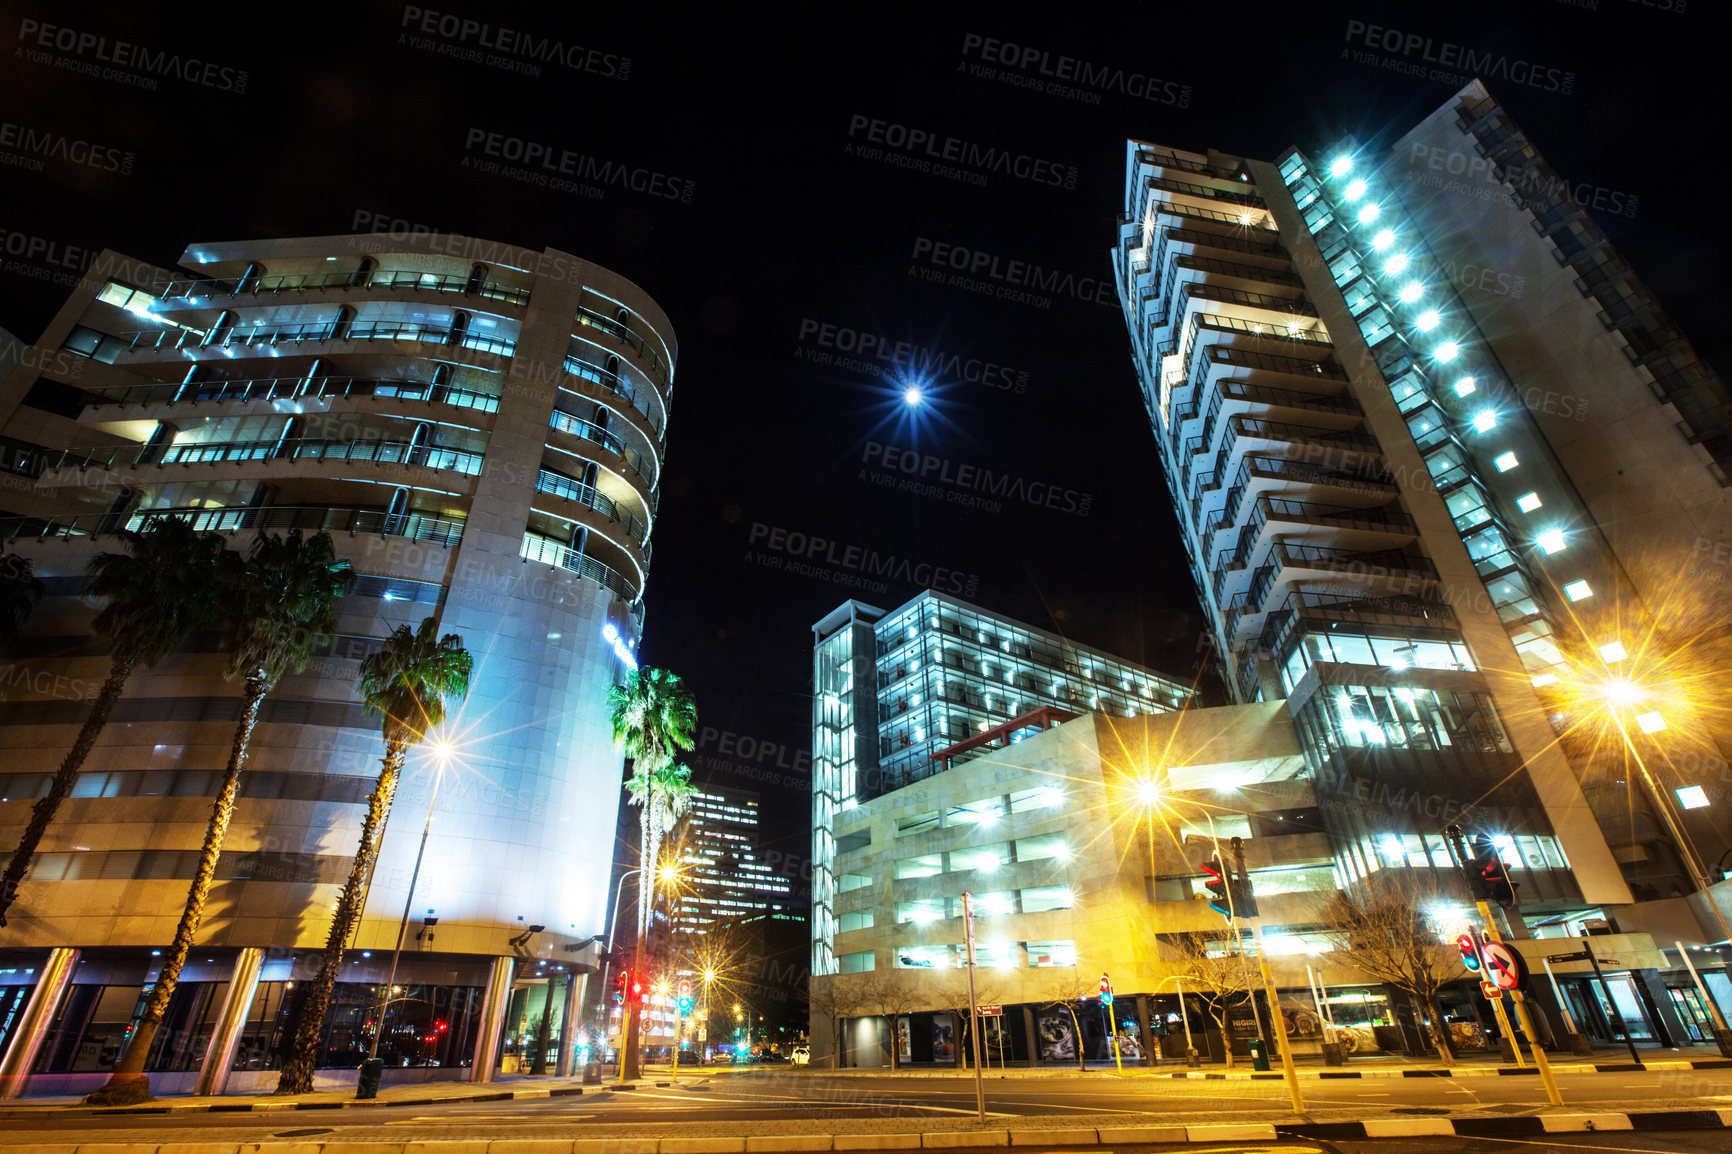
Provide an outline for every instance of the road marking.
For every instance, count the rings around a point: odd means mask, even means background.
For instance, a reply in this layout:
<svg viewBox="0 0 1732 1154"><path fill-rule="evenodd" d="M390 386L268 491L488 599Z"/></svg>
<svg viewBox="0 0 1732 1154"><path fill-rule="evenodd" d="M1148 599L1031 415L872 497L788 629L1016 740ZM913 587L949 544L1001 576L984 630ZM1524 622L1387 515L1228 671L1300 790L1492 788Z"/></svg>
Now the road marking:
<svg viewBox="0 0 1732 1154"><path fill-rule="evenodd" d="M1549 1148L1569 1148L1607 1152L1620 1152L1620 1154L1678 1154L1678 1151L1666 1151L1643 1148L1614 1146L1595 1146L1556 1142L1546 1135L1543 1141L1536 1141L1532 1139L1513 1139L1479 1136L1475 1136L1475 1140L1530 1145L1543 1145Z"/></svg>

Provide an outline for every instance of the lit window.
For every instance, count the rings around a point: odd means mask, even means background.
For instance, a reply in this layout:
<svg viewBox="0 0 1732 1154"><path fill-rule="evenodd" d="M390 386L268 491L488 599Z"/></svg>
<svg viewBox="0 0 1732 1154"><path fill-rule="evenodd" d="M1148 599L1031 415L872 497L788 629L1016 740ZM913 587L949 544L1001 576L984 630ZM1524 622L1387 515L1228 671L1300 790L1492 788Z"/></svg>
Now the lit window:
<svg viewBox="0 0 1732 1154"><path fill-rule="evenodd" d="M1473 418L1473 427L1480 432L1486 432L1494 428L1497 422L1496 414L1491 410L1483 410Z"/></svg>
<svg viewBox="0 0 1732 1154"><path fill-rule="evenodd" d="M1393 230L1385 229L1376 234L1373 240L1373 248L1377 251L1382 251L1392 246L1397 238Z"/></svg>
<svg viewBox="0 0 1732 1154"><path fill-rule="evenodd" d="M1428 310L1419 316L1417 320L1417 325L1421 331L1429 331L1435 328L1440 322L1440 314L1435 310Z"/></svg>
<svg viewBox="0 0 1732 1154"><path fill-rule="evenodd" d="M1387 272L1391 275L1399 275L1408 267L1409 261L1405 254L1395 254L1387 263L1385 267Z"/></svg>
<svg viewBox="0 0 1732 1154"><path fill-rule="evenodd" d="M1518 508L1523 512L1530 512L1542 506L1543 502L1534 491L1523 495L1517 499Z"/></svg>
<svg viewBox="0 0 1732 1154"><path fill-rule="evenodd" d="M1380 211L1377 205L1373 204L1362 207L1357 214L1357 220L1362 224L1368 224L1375 220L1378 216Z"/></svg>
<svg viewBox="0 0 1732 1154"><path fill-rule="evenodd" d="M1544 673L1532 679L1532 685L1536 688L1540 688L1557 683L1558 679L1556 675L1549 673Z"/></svg>
<svg viewBox="0 0 1732 1154"><path fill-rule="evenodd" d="M1471 394L1475 391L1476 387L1474 378L1469 375L1460 379L1454 384L1454 388L1458 395L1464 397Z"/></svg>
<svg viewBox="0 0 1732 1154"><path fill-rule="evenodd" d="M1637 716L1636 720L1639 728L1643 733L1650 734L1663 731L1667 728L1664 718L1657 712L1648 712Z"/></svg>
<svg viewBox="0 0 1732 1154"><path fill-rule="evenodd" d="M1609 664L1616 663L1627 658L1628 654L1621 642L1615 641L1598 646L1598 651L1602 659Z"/></svg>
<svg viewBox="0 0 1732 1154"><path fill-rule="evenodd" d="M1450 341L1442 343L1434 352L1435 359L1442 363L1447 363L1455 359L1459 352L1459 347L1456 342Z"/></svg>
<svg viewBox="0 0 1732 1154"><path fill-rule="evenodd" d="M1578 580L1565 585L1564 592L1571 601L1579 601L1593 596L1593 591L1589 583L1584 580Z"/></svg>
<svg viewBox="0 0 1732 1154"><path fill-rule="evenodd" d="M1348 183L1345 189L1345 196L1350 201L1357 200L1364 195L1367 189L1366 181L1360 179L1356 179Z"/></svg>
<svg viewBox="0 0 1732 1154"><path fill-rule="evenodd" d="M1687 809L1704 808L1711 804L1704 790L1699 786L1688 786L1679 788L1675 791L1683 807Z"/></svg>
<svg viewBox="0 0 1732 1154"><path fill-rule="evenodd" d="M1351 170L1353 163L1351 157L1341 156L1333 160L1329 170L1331 175L1339 177Z"/></svg>
<svg viewBox="0 0 1732 1154"><path fill-rule="evenodd" d="M1539 535L1538 544L1548 554L1558 552L1565 548L1566 544L1564 534L1558 530L1551 530Z"/></svg>
<svg viewBox="0 0 1732 1154"><path fill-rule="evenodd" d="M1409 282L1400 289L1399 297L1402 302L1411 304L1419 299L1423 291L1422 286L1417 282Z"/></svg>
<svg viewBox="0 0 1732 1154"><path fill-rule="evenodd" d="M1494 463L1500 472L1506 472L1518 466L1519 461L1515 453L1507 452L1495 458Z"/></svg>

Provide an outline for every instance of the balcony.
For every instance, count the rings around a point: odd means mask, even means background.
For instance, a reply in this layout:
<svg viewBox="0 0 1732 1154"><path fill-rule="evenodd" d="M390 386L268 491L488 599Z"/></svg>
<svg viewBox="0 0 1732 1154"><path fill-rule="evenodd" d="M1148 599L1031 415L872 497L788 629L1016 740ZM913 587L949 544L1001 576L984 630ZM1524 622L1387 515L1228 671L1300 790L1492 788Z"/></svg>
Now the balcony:
<svg viewBox="0 0 1732 1154"><path fill-rule="evenodd" d="M672 384L672 370L658 351L641 335L616 319L584 306L579 306L575 320L578 324L600 330L635 352L665 390L670 389Z"/></svg>
<svg viewBox="0 0 1732 1154"><path fill-rule="evenodd" d="M112 535L122 528L137 531L151 518L162 517L187 521L197 530L228 534L290 530L388 536L455 546L461 542L465 522L433 517L414 512L393 514L377 509L331 506L209 506L193 508L146 509L124 514L81 514L63 518L11 518L0 522L0 538L9 543L22 538L67 539Z"/></svg>
<svg viewBox="0 0 1732 1154"><path fill-rule="evenodd" d="M521 545L521 556L526 560L556 566L593 581L608 589L627 602L636 605L639 595L637 589L615 570L599 561L557 541L533 534L526 534Z"/></svg>
<svg viewBox="0 0 1732 1154"><path fill-rule="evenodd" d="M49 469L103 469L220 463L238 461L334 461L408 465L475 476L482 472L483 454L406 442L379 440L333 440L318 438L284 438L268 440L217 442L187 442L156 447L131 445L68 449L49 465Z"/></svg>
<svg viewBox="0 0 1732 1154"><path fill-rule="evenodd" d="M555 430L591 441L622 459L646 491L654 489L653 467L647 458L629 446L617 435L593 423L556 409L550 416L550 427Z"/></svg>
<svg viewBox="0 0 1732 1154"><path fill-rule="evenodd" d="M622 398L638 413L643 417L649 429L652 439L660 439L665 429L665 421L650 403L644 392L623 379L617 374L591 364L573 355L568 355L564 358L563 367L565 373L595 384L608 393Z"/></svg>
<svg viewBox="0 0 1732 1154"><path fill-rule="evenodd" d="M514 355L514 340L485 337L459 328L414 322L353 320L335 320L283 325L259 325L201 332L180 327L176 328L114 334L125 341L124 351L134 354L243 346L383 340L426 343L470 349L504 357Z"/></svg>
<svg viewBox="0 0 1732 1154"><path fill-rule="evenodd" d="M618 503L595 487L542 468L538 474L536 490L580 504L599 513L608 520L621 526L632 540L640 545L644 543L648 530L645 523L621 507Z"/></svg>
<svg viewBox="0 0 1732 1154"><path fill-rule="evenodd" d="M390 378L372 378L329 376L316 377L295 376L157 383L88 389L99 398L88 406L91 410L112 405L188 404L284 400L337 399L372 397L425 401L475 409L484 412L496 412L500 402L498 396L450 386Z"/></svg>
<svg viewBox="0 0 1732 1154"><path fill-rule="evenodd" d="M150 288L161 299L207 300L226 297L296 295L333 289L364 291L376 289L414 290L457 294L525 306L529 303L530 290L510 287L495 281L475 281L469 276L443 275L413 271L380 271L367 275L358 273L300 274L242 278L237 281L200 278L173 281Z"/></svg>

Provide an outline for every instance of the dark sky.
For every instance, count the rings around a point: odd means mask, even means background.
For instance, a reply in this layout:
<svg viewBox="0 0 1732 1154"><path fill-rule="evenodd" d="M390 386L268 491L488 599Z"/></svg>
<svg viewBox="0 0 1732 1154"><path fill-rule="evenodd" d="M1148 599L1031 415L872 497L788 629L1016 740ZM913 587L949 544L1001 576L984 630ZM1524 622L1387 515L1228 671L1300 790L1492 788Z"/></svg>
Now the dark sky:
<svg viewBox="0 0 1732 1154"><path fill-rule="evenodd" d="M103 246L169 266L191 241L364 232L373 219L573 252L632 278L666 307L682 343L642 655L693 683L705 725L738 736L703 753L758 770L779 849L804 854L808 800L800 772L809 743L810 623L855 591L819 576L767 569L754 556L776 529L930 567L976 602L1187 678L1195 661L1196 607L1116 305L1075 298L1107 283L1127 136L1273 159L1286 148L1403 131L1456 88L1391 69L1457 45L1540 70L1542 88L1488 77L1493 92L1568 180L1638 198L1635 215L1597 218L1704 353L1723 364L1724 246L1708 244L1705 183L1722 150L1706 133L1723 69L1706 3L1681 14L1658 2L1382 4L1041 6L1037 22L989 5L973 15L943 7L706 13L652 6L357 3L264 11L253 29L244 8L85 7L5 3L0 150L22 155L20 131L95 144L99 161L0 166L0 325L33 340L65 294L50 278ZM825 348L823 325L937 350L950 365L988 365L995 382L933 381L923 420L910 426L882 380L806 357ZM692 184L690 203L613 185L599 199L476 170L490 134ZM1008 474L1072 511L1009 501L996 513L879 486L863 473L885 446ZM1040 307L922 280L912 270L939 244L1068 273L1075 292ZM990 171L983 183L847 152L904 129L1046 163L1035 178ZM1079 98L970 74L987 39L1027 50L1027 70L993 67L1034 84L1066 56L1110 77ZM532 44L497 46L500 27L563 44L569 64L543 60L535 77L485 59L533 60ZM919 592L912 579L860 597L890 608ZM1366 49L1364 25L1399 30L1402 50ZM162 75L153 55L181 57L183 75ZM1154 100L1130 94L1153 77Z"/></svg>

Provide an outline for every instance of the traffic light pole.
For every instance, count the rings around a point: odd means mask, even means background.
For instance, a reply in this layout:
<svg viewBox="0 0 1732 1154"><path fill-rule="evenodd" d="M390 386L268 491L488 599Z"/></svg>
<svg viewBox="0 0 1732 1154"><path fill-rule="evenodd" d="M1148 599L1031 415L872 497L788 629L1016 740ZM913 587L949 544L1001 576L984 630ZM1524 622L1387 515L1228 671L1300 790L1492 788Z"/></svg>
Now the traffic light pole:
<svg viewBox="0 0 1732 1154"><path fill-rule="evenodd" d="M1488 904L1480 895L1483 891L1475 887L1481 884L1473 881L1472 861L1462 840L1463 834L1459 826L1451 824L1444 829L1446 844L1457 867L1462 870L1476 901L1490 940L1497 940L1495 926L1491 918ZM1525 1068L1520 1046L1500 998L1488 998L1502 1037L1508 1039L1512 1058L1517 1068ZM1444 1031L1443 1022L1437 1022L1437 1030ZM1506 885L1508 880L1506 871L1503 875ZM1450 1045L1445 1035L1444 1046ZM1498 859L1501 869L1501 855Z"/></svg>
<svg viewBox="0 0 1732 1154"><path fill-rule="evenodd" d="M1274 1034L1294 1114L1304 1113L1304 1105L1288 1038L1282 1022L1277 991L1264 945L1260 915L1249 916L1270 1018L1270 1032ZM1248 874L1245 868L1242 841L1235 836L1230 842L1234 857L1233 869L1238 877L1246 880L1249 894ZM1230 902L1233 889L1230 875L1227 890ZM1257 909L1254 900L1250 904L1253 910Z"/></svg>
<svg viewBox="0 0 1732 1154"><path fill-rule="evenodd" d="M1560 1106L1564 1103L1547 1057L1539 1040L1527 1008L1525 996L1520 990L1510 989L1509 993L1522 1029L1529 1042L1534 1060L1551 1105ZM1485 926L1485 935L1490 942L1501 941L1487 901L1481 898L1476 904ZM1516 1053L1517 1064L1521 1064L1519 1047L1512 1036L1512 1048ZM1493 1007L1499 1007L1502 999L1492 999ZM1438 1028L1443 1030L1443 1022L1438 1022Z"/></svg>

